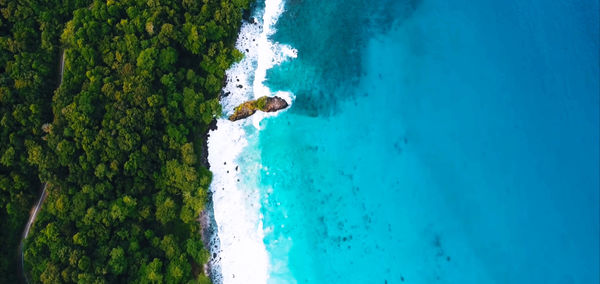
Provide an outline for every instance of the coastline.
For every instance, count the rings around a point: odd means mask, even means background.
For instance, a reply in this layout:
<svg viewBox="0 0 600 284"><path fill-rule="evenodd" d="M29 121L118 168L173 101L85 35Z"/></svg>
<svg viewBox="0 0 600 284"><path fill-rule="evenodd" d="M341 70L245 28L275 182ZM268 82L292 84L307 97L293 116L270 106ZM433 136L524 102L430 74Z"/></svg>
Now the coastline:
<svg viewBox="0 0 600 284"><path fill-rule="evenodd" d="M212 198L212 194L209 193L204 210L200 213L199 220L201 227L201 238L204 245L204 248L208 250L211 256L208 262L202 267L203 273L212 279L222 277L219 270L215 269L218 261L217 256L212 250L217 250L220 246L220 244L217 232L217 226L216 221L214 217L214 210Z"/></svg>
<svg viewBox="0 0 600 284"><path fill-rule="evenodd" d="M209 187L207 194L207 199L204 208L198 218L201 228L201 237L204 247L209 253L209 261L203 265L202 269L205 275L209 277L213 283L223 283L223 277L220 265L221 258L220 254L221 250L221 243L218 232L218 225L215 216L213 192ZM214 181L215 173L211 166L209 159L209 143L210 133L218 129L217 123L220 117L217 117L212 120L207 129L203 132L199 138L202 144L200 156L202 166L208 169L212 175L211 188ZM234 46L234 47L244 54L244 58L248 57L248 46L243 47L239 46L240 38L243 33L244 27L257 27L257 23L253 15L256 9L256 0L253 0L248 9L244 10ZM230 66L223 78L219 95L218 94L219 101L224 113L227 106L224 101L232 92L239 93L240 89L238 85L232 88L233 80L229 71L235 66L240 64L237 61ZM236 76L236 83L240 79ZM250 66L246 66L247 71L248 70ZM227 91L229 85L229 89L234 89ZM229 109L233 108L229 105ZM251 42L248 39L247 43Z"/></svg>
<svg viewBox="0 0 600 284"><path fill-rule="evenodd" d="M293 95L286 92L273 92L263 84L267 70L290 58L296 57L296 51L291 47L270 41L269 37L276 31L274 27L283 10L284 0L266 0L263 6L255 2L242 22L235 46L244 56L242 60L234 64L226 71L225 84L221 92L220 103L222 107L222 116L216 119L216 129L208 130L206 142L208 155L206 160L212 175L209 195L210 201L200 219L209 229L203 229L203 239L210 252L210 258L208 268L212 283L267 283L269 276L270 264L269 255L264 240L263 217L261 211L260 192L255 183L255 172L261 168L260 152L252 142L257 137L260 130L260 121L267 116L275 116L279 113L259 113L248 119L233 122L225 118L233 113L235 107L247 101L262 96L278 96L284 98L288 104L292 105Z"/></svg>
<svg viewBox="0 0 600 284"><path fill-rule="evenodd" d="M204 274L208 276L214 284L225 282L221 268L222 252L219 234L219 229L215 215L214 191L212 189L216 173L210 162L209 155L210 149L209 144L210 134L218 129L218 121L221 117L215 117L211 122L208 128L199 138L202 144L200 157L202 166L210 170L212 176L211 187L208 191L205 206L198 219L201 227L201 237L204 247L209 253L209 260L202 268ZM240 95L249 93L250 85L249 83L240 88L240 80L248 82L252 79L251 76L240 76L251 74L252 69L251 62L247 59L255 57L249 56L248 51L252 48L250 39L243 40L245 35L259 33L260 29L254 15L256 2L255 0L248 9L244 11L240 27L236 39L235 48L244 54L244 59L240 62L233 63L227 71L222 81L221 90L219 96L219 102L222 108L222 114L226 114L231 111L236 103L244 98L239 98ZM243 65L244 72L230 72L237 66ZM240 99L229 102L231 98L238 98ZM240 46L240 42L246 43Z"/></svg>
<svg viewBox="0 0 600 284"><path fill-rule="evenodd" d="M200 214L198 219L201 227L201 238L205 249L208 250L211 256L208 262L202 266L203 273L212 279L216 277L220 277L217 270L213 268L215 259L216 257L212 251L214 249L218 249L219 245L219 240L217 234L217 225L214 216L214 210L211 190L208 190L206 203L204 208ZM208 160L208 140L209 132L217 129L217 122L216 118L211 121L207 130L203 132L200 138L199 138L202 144L200 157L202 166L210 170L210 164ZM226 85L224 81L223 86Z"/></svg>

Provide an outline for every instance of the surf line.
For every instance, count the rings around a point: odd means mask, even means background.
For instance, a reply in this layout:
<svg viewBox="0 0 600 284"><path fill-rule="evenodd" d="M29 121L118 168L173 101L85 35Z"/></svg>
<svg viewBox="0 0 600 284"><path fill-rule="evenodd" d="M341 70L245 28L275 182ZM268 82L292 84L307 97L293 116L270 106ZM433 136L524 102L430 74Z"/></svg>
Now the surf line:
<svg viewBox="0 0 600 284"><path fill-rule="evenodd" d="M260 129L260 121L267 116L278 115L271 113L257 113L251 119L232 122L224 118L217 119L217 129L209 132L208 143L208 158L213 178L210 188L216 225L213 244L219 244L210 247L211 257L211 274L214 282L226 284L235 283L267 283L269 276L269 255L264 243L263 218L261 211L260 194L255 182L246 182L249 176L254 175L261 166L259 149L249 149L249 137L256 135ZM284 10L284 0L265 0L265 9L254 11L257 19L243 23L235 47L245 55L244 59L234 65L226 72L227 82L222 91L221 103L224 115L231 115L236 106L250 99L274 95L280 96L292 105L293 94L286 92L273 92L263 84L268 70L284 61L297 56L297 51L289 46L273 42L269 39L275 32L275 26ZM256 127L245 127L250 123Z"/></svg>

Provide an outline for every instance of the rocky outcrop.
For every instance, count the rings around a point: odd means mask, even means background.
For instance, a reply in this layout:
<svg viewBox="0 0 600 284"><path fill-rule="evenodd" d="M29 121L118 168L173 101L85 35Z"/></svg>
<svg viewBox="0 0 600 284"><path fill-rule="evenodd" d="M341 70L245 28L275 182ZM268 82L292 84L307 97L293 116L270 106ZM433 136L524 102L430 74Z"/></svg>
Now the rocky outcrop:
<svg viewBox="0 0 600 284"><path fill-rule="evenodd" d="M254 100L248 101L242 104L235 108L234 114L229 117L229 120L234 121L246 118L252 115L257 111L270 112L274 112L288 107L288 103L283 99L277 96L271 97L264 96Z"/></svg>
<svg viewBox="0 0 600 284"><path fill-rule="evenodd" d="M276 97L270 97L266 98L266 102L264 108L260 110L262 111L267 112L273 112L278 111L284 109L288 107L288 103L283 99L279 97L275 96Z"/></svg>

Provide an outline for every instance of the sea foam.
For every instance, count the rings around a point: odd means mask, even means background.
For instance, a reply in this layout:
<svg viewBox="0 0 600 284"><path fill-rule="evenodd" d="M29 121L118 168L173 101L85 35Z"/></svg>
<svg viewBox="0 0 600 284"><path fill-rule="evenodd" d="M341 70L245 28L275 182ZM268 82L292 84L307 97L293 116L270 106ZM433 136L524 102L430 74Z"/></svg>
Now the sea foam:
<svg viewBox="0 0 600 284"><path fill-rule="evenodd" d="M258 112L249 119L232 122L223 118L217 119L217 129L210 132L208 140L208 158L213 177L210 189L212 195L217 234L218 241L210 242L221 245L211 247L211 275L215 283L267 283L269 276L269 257L263 241L264 236L259 191L244 175L255 173L261 168L259 149L248 149L248 137L257 133L260 128L260 122L263 118L278 114ZM243 23L235 47L245 54L244 59L232 66L227 72L227 81L222 93L221 104L225 115L231 115L236 106L248 100L262 96L279 95L291 105L294 95L285 91L273 93L264 84L267 70L289 58L296 57L296 50L288 46L272 42L268 39L275 31L274 27L284 8L284 2L280 0L266 0L261 20ZM247 128L250 123L255 126Z"/></svg>

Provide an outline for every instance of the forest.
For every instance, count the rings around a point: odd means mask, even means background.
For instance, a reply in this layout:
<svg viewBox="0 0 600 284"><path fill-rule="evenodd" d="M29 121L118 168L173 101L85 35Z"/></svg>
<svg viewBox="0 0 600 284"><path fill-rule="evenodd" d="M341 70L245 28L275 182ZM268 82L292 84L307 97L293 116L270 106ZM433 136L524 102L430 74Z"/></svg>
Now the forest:
<svg viewBox="0 0 600 284"><path fill-rule="evenodd" d="M218 96L228 67L243 56L233 47L242 19L243 10L248 8L250 0L148 1L16 1L0 0L0 116L0 207L1 233L0 277L4 282L20 280L18 243L31 209L44 183L48 185L48 196L24 246L25 270L30 283L210 283L203 270L209 255L201 240L198 216L205 206L211 174L202 162L203 136L216 116L221 114ZM60 57L65 54L62 84L60 80Z"/></svg>

